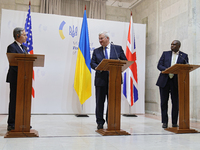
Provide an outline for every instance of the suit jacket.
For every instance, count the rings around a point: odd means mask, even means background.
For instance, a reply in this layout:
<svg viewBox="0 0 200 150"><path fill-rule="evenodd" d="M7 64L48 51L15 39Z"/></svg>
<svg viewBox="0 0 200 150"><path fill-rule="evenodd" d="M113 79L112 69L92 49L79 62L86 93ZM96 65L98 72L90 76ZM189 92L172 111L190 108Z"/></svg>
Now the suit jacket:
<svg viewBox="0 0 200 150"><path fill-rule="evenodd" d="M9 66L9 69L7 75L6 82L17 84L17 77L18 67L16 66ZM7 49L7 53L23 53L21 49L16 42L14 42L8 46ZM23 48L26 52L24 53L28 53L27 52L27 47L23 45Z"/></svg>
<svg viewBox="0 0 200 150"><path fill-rule="evenodd" d="M103 48L102 46L94 50L91 61L90 66L91 64L91 68L95 70L95 69L98 65L105 57L103 52ZM107 85L109 80L108 77L108 71L102 71L96 70L95 77L95 86L105 86ZM110 59L118 59L118 58L122 60L127 60L127 59L121 46L116 45L112 45L111 43L110 55Z"/></svg>
<svg viewBox="0 0 200 150"><path fill-rule="evenodd" d="M164 51L159 61L157 66L158 70L163 71L171 66L172 51ZM156 85L160 87L165 87L166 84L169 78L169 74L166 74L160 73L159 77L157 81ZM188 56L188 55L180 51L179 52L178 58L176 63L179 64L184 64L189 63ZM177 88L178 86L178 82L177 75L176 73L172 79L174 80L174 84Z"/></svg>

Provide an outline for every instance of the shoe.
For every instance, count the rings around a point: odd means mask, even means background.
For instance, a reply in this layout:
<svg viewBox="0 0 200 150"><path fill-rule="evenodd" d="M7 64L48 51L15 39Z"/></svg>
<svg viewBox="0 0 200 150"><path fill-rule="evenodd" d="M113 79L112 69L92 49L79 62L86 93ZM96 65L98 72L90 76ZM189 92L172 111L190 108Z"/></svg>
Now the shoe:
<svg viewBox="0 0 200 150"><path fill-rule="evenodd" d="M7 131L10 131L15 129L15 127L10 125L7 126Z"/></svg>
<svg viewBox="0 0 200 150"><path fill-rule="evenodd" d="M98 124L97 129L100 130L98 129L103 129L103 124Z"/></svg>
<svg viewBox="0 0 200 150"><path fill-rule="evenodd" d="M172 124L172 127L180 127L176 124Z"/></svg>
<svg viewBox="0 0 200 150"><path fill-rule="evenodd" d="M162 128L167 128L168 126L168 124L167 123L163 123Z"/></svg>

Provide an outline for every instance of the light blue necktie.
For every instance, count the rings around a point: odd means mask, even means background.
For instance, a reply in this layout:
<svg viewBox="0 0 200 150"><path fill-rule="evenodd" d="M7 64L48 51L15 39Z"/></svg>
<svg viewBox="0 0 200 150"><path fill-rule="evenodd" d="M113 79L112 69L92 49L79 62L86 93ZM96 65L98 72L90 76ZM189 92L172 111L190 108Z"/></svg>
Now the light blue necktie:
<svg viewBox="0 0 200 150"><path fill-rule="evenodd" d="M107 48L106 46L105 49L105 59L108 59Z"/></svg>

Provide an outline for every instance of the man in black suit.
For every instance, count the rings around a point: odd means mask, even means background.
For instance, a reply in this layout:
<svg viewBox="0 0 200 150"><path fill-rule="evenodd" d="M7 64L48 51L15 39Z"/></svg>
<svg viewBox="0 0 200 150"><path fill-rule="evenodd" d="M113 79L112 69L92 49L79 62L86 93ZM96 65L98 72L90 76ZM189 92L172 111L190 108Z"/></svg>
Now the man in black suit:
<svg viewBox="0 0 200 150"><path fill-rule="evenodd" d="M10 83L10 98L9 107L8 122L7 120L8 125L7 130L9 131L14 129L15 123L15 118L16 100L17 85L17 81L18 67L16 66L9 66L9 70L8 70L6 82ZM22 43L26 42L27 37L24 29L22 28L18 28L18 27L13 30L13 34L15 41L7 47L7 53L27 53L27 49Z"/></svg>
<svg viewBox="0 0 200 150"><path fill-rule="evenodd" d="M116 59L127 60L127 59L121 46L111 44L110 41L109 35L107 32L103 32L99 34L99 42L101 45L102 46L94 50L91 61L90 66L91 64L91 68L95 70L99 63L104 59ZM109 76L109 72L107 71L102 71L96 70L95 77L95 85L96 103L96 111L95 113L96 115L97 129L103 129L103 124L104 126L105 121L103 117L104 109L104 104L106 96L108 100L108 88ZM107 112L106 114L106 121L107 119Z"/></svg>
<svg viewBox="0 0 200 150"><path fill-rule="evenodd" d="M175 64L184 64L188 63L188 55L180 51L179 50L181 45L180 41L176 40L174 40L171 44L171 51L164 51L158 63L157 67L161 72L160 74L158 79L156 85L159 86L161 102L161 107L162 121L163 125L162 126L163 128L167 128L168 126L168 106L169 92L171 96L172 108L172 112L171 116L172 122L172 127L178 127L177 123L178 119L179 104L178 93L178 83L177 74L163 74L162 71L163 71L168 68Z"/></svg>

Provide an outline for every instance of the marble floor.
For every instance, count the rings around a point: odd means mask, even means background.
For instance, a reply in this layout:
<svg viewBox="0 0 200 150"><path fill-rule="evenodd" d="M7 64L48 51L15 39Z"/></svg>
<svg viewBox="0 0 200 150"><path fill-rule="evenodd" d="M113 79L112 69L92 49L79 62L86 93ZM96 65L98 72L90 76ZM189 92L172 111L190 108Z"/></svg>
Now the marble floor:
<svg viewBox="0 0 200 150"><path fill-rule="evenodd" d="M135 149L140 150L183 150L200 150L200 133L188 134L175 134L167 131L161 128L160 116L146 114L144 115L139 115L136 117L127 117L121 116L121 129L122 129L130 133L132 135L124 136L102 136L94 131L96 130L95 115L89 115L89 117L77 117L73 115L32 115L31 120L31 124L35 130L39 131L39 138L4 138L6 131L7 124L6 123L7 119L7 115L0 115L0 150L131 150ZM191 128L195 129L200 131L200 122L191 122ZM105 124L104 128L107 128Z"/></svg>

